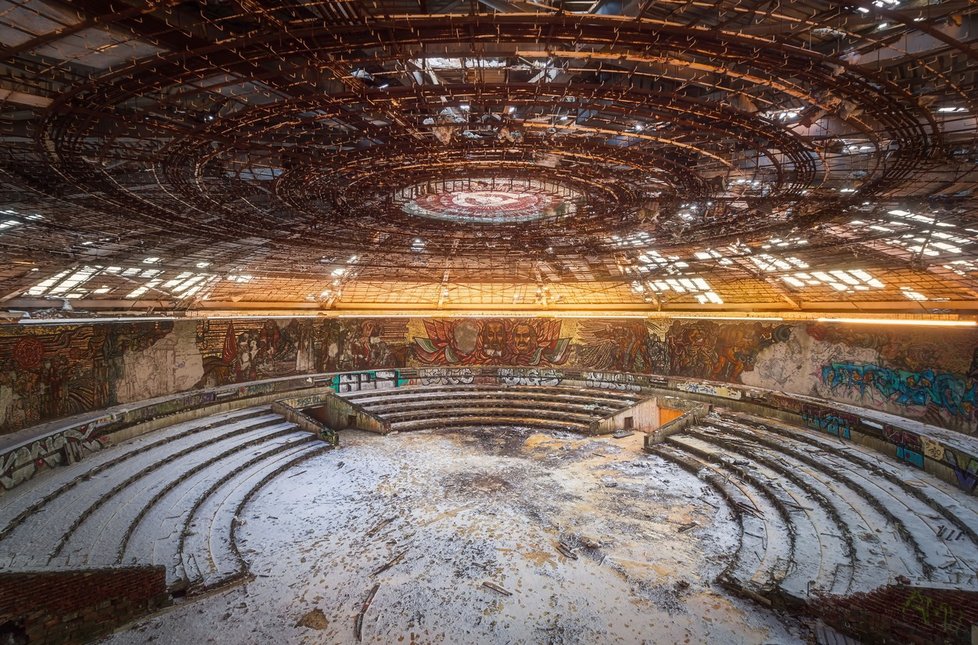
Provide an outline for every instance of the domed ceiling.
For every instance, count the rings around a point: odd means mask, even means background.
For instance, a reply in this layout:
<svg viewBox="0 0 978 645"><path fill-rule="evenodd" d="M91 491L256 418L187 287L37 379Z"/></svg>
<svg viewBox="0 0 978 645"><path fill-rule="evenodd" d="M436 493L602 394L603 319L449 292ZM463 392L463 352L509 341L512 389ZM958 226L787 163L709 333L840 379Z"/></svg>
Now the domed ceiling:
<svg viewBox="0 0 978 645"><path fill-rule="evenodd" d="M324 1L230 0L162 2L15 0L0 8L3 78L0 82L0 257L0 296L9 310L63 306L102 311L301 310L325 311L451 309L557 311L591 309L692 312L725 310L968 312L978 299L978 213L975 209L978 6L968 2L622 2L615 0Z"/></svg>

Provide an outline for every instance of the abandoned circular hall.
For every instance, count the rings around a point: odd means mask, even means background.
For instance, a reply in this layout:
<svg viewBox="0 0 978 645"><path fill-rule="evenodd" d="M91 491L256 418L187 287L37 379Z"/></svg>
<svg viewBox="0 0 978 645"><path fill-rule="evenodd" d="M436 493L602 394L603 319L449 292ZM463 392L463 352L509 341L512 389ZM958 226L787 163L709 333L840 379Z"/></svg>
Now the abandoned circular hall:
<svg viewBox="0 0 978 645"><path fill-rule="evenodd" d="M0 644L104 643L648 644L978 643L978 4L972 0L0 0Z"/></svg>

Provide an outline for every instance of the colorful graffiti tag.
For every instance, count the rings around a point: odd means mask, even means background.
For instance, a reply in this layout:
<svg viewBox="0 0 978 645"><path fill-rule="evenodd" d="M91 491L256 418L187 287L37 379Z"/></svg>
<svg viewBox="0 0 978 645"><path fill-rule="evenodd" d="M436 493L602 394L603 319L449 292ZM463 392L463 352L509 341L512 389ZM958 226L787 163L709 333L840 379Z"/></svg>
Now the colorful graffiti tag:
<svg viewBox="0 0 978 645"><path fill-rule="evenodd" d="M468 385L474 382L475 377L471 369L467 368L423 368L418 371L418 379L421 385Z"/></svg>
<svg viewBox="0 0 978 645"><path fill-rule="evenodd" d="M727 398L736 400L742 398L742 391L722 385L716 385L707 383L685 382L676 383L676 389L682 391L696 394L700 394Z"/></svg>
<svg viewBox="0 0 978 645"><path fill-rule="evenodd" d="M397 370L371 370L369 371L337 374L333 376L330 386L338 393L358 392L364 390L377 390L390 389L404 385L407 380L401 378Z"/></svg>
<svg viewBox="0 0 978 645"><path fill-rule="evenodd" d="M855 424L852 416L823 408L810 406L804 406L800 413L806 425L810 428L845 439L851 440L851 432Z"/></svg>
<svg viewBox="0 0 978 645"><path fill-rule="evenodd" d="M978 460L964 453L960 454L950 448L944 447L943 452L943 461L949 466L955 474L957 481L959 487L969 492L973 492L978 484Z"/></svg>
<svg viewBox="0 0 978 645"><path fill-rule="evenodd" d="M32 478L39 469L74 463L86 456L103 448L102 440L93 436L93 431L113 419L109 417L91 422L85 425L70 429L39 439L6 454L0 456L0 487L5 490L10 490L22 482Z"/></svg>
<svg viewBox="0 0 978 645"><path fill-rule="evenodd" d="M834 362L822 367L821 380L832 390L842 389L850 393L857 393L861 397L871 394L879 394L885 399L904 406L919 406L934 405L954 416L970 417L974 414L976 398L978 394L978 381L962 378L953 374L931 370L915 371L900 370L867 363Z"/></svg>
<svg viewBox="0 0 978 645"><path fill-rule="evenodd" d="M563 364L568 360L570 337L560 337L561 321L545 319L464 319L460 320L425 320L423 324L427 337L414 337L414 354L418 361L425 365L497 365L550 367Z"/></svg>

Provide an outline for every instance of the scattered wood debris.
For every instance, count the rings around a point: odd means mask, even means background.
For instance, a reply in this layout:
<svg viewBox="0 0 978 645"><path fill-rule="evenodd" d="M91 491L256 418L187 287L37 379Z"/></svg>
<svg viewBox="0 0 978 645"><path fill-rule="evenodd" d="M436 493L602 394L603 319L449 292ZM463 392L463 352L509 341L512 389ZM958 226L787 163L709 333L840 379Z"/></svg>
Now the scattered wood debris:
<svg viewBox="0 0 978 645"><path fill-rule="evenodd" d="M362 638L362 628L364 616L376 594L381 583L376 583L369 593L362 606L360 611L357 616L355 624L355 636L357 641L360 642Z"/></svg>
<svg viewBox="0 0 978 645"><path fill-rule="evenodd" d="M587 548L592 549L600 548L603 544L600 541L590 537L585 536L580 538L581 543Z"/></svg>
<svg viewBox="0 0 978 645"><path fill-rule="evenodd" d="M577 560L579 556L573 551L571 547L562 542L558 542L556 546L557 550L566 557L570 559Z"/></svg>
<svg viewBox="0 0 978 645"><path fill-rule="evenodd" d="M391 517L380 521L367 531L366 536L371 537L377 533L383 528L394 521L395 517Z"/></svg>
<svg viewBox="0 0 978 645"><path fill-rule="evenodd" d="M747 504L743 502L737 502L736 507L742 511L752 515L759 518L763 518L763 513L755 507Z"/></svg>
<svg viewBox="0 0 978 645"><path fill-rule="evenodd" d="M385 564L376 570L371 573L371 576L375 576L389 569L401 561L404 557L407 552L407 549L404 549L393 558Z"/></svg>
<svg viewBox="0 0 978 645"><path fill-rule="evenodd" d="M509 591L502 587L497 584L490 581L484 581L481 585L496 592L506 596L513 596L512 592Z"/></svg>

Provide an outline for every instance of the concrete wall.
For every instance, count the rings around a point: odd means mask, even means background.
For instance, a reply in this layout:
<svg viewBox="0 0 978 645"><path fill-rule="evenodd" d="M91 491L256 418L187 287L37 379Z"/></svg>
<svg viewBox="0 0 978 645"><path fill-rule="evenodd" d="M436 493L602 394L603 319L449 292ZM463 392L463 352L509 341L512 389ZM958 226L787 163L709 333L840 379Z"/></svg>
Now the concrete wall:
<svg viewBox="0 0 978 645"><path fill-rule="evenodd" d="M321 319L217 320L28 327L15 325L0 326L0 434L46 421L169 393L298 374L411 367L425 368L437 380L439 371L498 366L545 370L580 369L595 375L603 387L629 389L628 380L612 381L603 376L623 372L712 381L716 396L724 396L722 384L747 385L869 407L969 434L978 432L978 330L808 323L552 319ZM391 380L377 376L378 388Z"/></svg>
<svg viewBox="0 0 978 645"><path fill-rule="evenodd" d="M335 431L352 428L384 434L390 432L390 424L367 411L363 407L336 394L329 390L321 390L314 394L277 401L272 406L272 410L283 415L286 419L295 423L302 429L318 434L335 445L337 441Z"/></svg>
<svg viewBox="0 0 978 645"><path fill-rule="evenodd" d="M639 432L650 432L660 427L660 411L656 398L652 397L638 403L634 406L610 416L597 422L592 429L598 434L607 434L622 430L633 430Z"/></svg>
<svg viewBox="0 0 978 645"><path fill-rule="evenodd" d="M314 383L308 378L296 377L189 392L101 410L97 413L78 416L33 427L22 432L0 436L0 494L31 478L43 469L71 464L112 443L125 440L172 424L240 408L265 404L314 389Z"/></svg>

